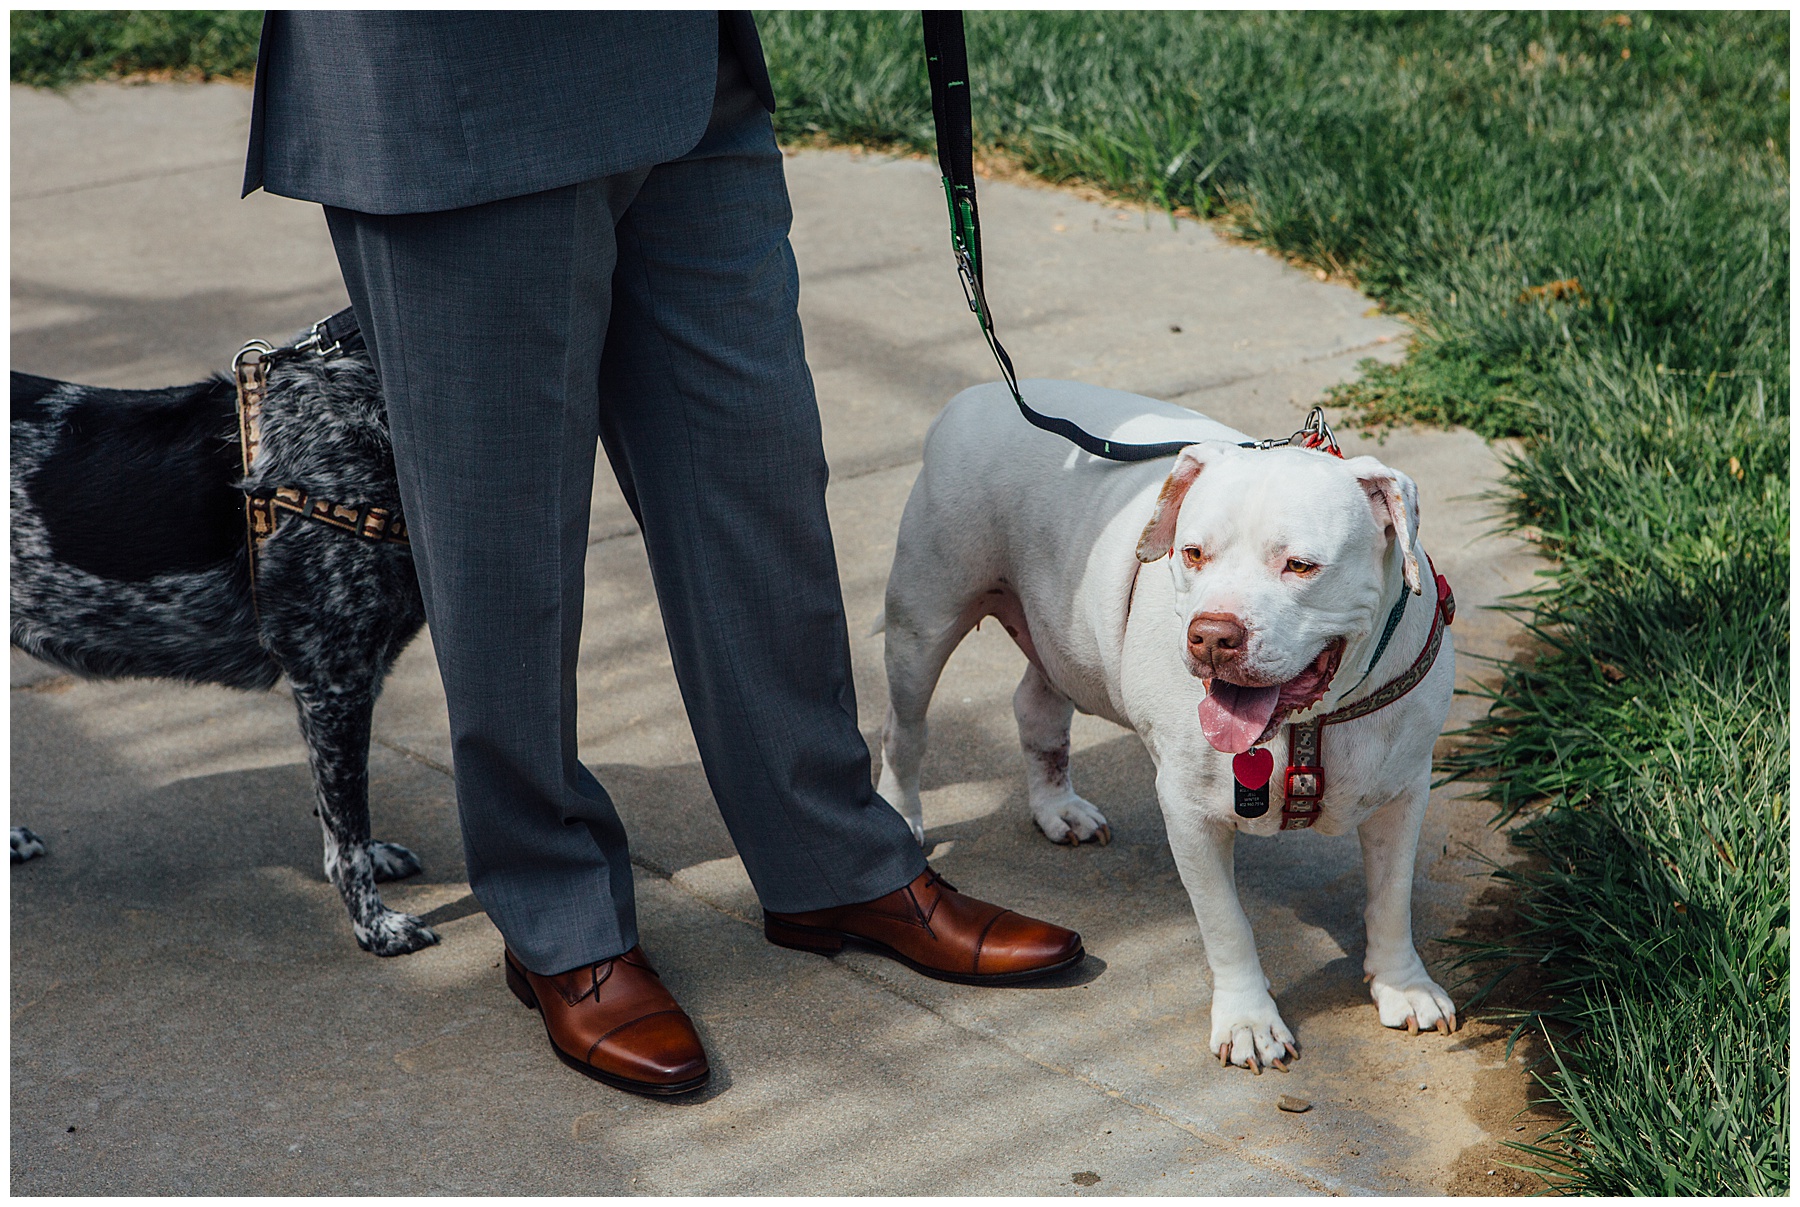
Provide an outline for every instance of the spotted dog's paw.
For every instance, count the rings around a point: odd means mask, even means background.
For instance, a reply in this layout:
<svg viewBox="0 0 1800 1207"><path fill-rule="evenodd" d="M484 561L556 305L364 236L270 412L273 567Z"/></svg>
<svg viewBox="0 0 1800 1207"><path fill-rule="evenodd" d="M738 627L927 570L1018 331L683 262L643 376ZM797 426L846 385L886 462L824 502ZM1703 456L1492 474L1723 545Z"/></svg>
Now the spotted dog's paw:
<svg viewBox="0 0 1800 1207"><path fill-rule="evenodd" d="M353 923L353 930L359 946L364 950L379 956L396 956L410 953L438 943L440 938L417 917L384 908L369 924Z"/></svg>
<svg viewBox="0 0 1800 1207"><path fill-rule="evenodd" d="M419 873L422 866L418 858L408 849L397 844L380 841L371 841L368 845L374 879L379 882L405 878Z"/></svg>
<svg viewBox="0 0 1800 1207"><path fill-rule="evenodd" d="M1432 980L1420 962L1414 959L1414 966L1396 975L1377 973L1369 975L1370 988L1382 1025L1391 1028L1405 1028L1412 1034L1435 1029L1447 1035L1455 1031L1457 1024L1455 1006L1448 993Z"/></svg>
<svg viewBox="0 0 1800 1207"><path fill-rule="evenodd" d="M1212 1006L1211 1052L1224 1064L1251 1069L1260 1075L1263 1065L1271 1065L1286 1072L1285 1062L1297 1058L1300 1053L1292 1033L1283 1021L1273 1000L1266 990L1251 992L1221 992L1215 989Z"/></svg>
<svg viewBox="0 0 1800 1207"><path fill-rule="evenodd" d="M1042 802L1033 802L1031 808L1036 825L1050 841L1060 844L1073 845L1096 840L1102 845L1109 844L1112 837L1108 821L1096 806L1071 792L1065 796Z"/></svg>
<svg viewBox="0 0 1800 1207"><path fill-rule="evenodd" d="M23 826L12 826L11 831L11 861L16 864L45 854L46 848L42 840L33 832Z"/></svg>

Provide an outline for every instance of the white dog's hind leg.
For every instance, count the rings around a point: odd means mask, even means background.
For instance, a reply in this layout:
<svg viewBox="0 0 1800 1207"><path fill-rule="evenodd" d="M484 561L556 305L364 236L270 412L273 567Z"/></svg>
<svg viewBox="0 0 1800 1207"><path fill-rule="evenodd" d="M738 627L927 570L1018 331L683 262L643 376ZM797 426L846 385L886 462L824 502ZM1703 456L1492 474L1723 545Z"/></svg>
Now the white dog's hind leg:
<svg viewBox="0 0 1800 1207"><path fill-rule="evenodd" d="M1224 1062L1260 1072L1263 1063L1283 1067L1281 1060L1299 1055L1294 1036L1281 1018L1260 965L1252 930L1236 892L1233 861L1235 828L1201 819L1183 797L1172 800L1159 776L1158 791L1177 868L1196 912L1213 981L1210 1051Z"/></svg>
<svg viewBox="0 0 1800 1207"><path fill-rule="evenodd" d="M913 609L900 607L890 598L887 614L885 656L890 702L883 734L881 770L876 791L905 818L919 843L924 844L924 828L919 790L920 770L928 739L927 710L946 661L974 622L955 612L922 625Z"/></svg>
<svg viewBox="0 0 1800 1207"><path fill-rule="evenodd" d="M1430 977L1413 944L1411 901L1418 838L1429 795L1429 776L1427 772L1410 789L1378 810L1359 826L1368 893L1365 915L1367 946L1364 969L1383 1026L1417 1031L1435 1028L1448 1034L1456 1028L1456 1008L1448 993Z"/></svg>
<svg viewBox="0 0 1800 1207"><path fill-rule="evenodd" d="M1035 665L1029 662L1012 699L1026 766L1029 807L1040 830L1053 842L1075 844L1097 838L1102 845L1111 842L1110 826L1100 810L1074 792L1069 769L1072 702L1051 685Z"/></svg>

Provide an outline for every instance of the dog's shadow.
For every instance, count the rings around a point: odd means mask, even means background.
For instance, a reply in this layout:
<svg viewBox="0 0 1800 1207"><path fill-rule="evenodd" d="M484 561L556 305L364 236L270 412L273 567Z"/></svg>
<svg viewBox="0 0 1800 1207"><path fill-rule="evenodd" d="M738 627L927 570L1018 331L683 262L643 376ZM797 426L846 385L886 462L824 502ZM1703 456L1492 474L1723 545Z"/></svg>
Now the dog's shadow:
<svg viewBox="0 0 1800 1207"><path fill-rule="evenodd" d="M191 775L144 790L141 775L56 712L31 707L30 686L15 690L13 735L14 819L43 835L48 853L15 869L12 880L15 934L52 935L73 924L87 929L86 943L105 942L121 916L162 931L162 941L251 950L338 948L360 958L339 894L323 875L323 834L316 814L311 772L303 762ZM369 767L374 837L404 845L418 857L424 870L411 878L378 886L387 898L416 886L455 885L466 880L452 790L442 773L376 748Z"/></svg>

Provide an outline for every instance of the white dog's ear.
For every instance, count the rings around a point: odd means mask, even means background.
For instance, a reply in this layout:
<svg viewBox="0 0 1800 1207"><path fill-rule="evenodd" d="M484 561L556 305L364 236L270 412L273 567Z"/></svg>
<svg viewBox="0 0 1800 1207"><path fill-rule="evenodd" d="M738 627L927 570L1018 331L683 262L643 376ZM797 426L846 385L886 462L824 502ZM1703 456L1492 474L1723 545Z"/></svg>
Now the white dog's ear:
<svg viewBox="0 0 1800 1207"><path fill-rule="evenodd" d="M1178 515L1188 490L1204 467L1205 446L1193 445L1181 450L1174 466L1161 488L1152 516L1141 534L1137 547L1137 558L1144 563L1152 563L1172 552Z"/></svg>
<svg viewBox="0 0 1800 1207"><path fill-rule="evenodd" d="M1421 573L1414 551L1419 523L1419 505L1416 485L1410 477L1383 465L1373 457L1359 457L1349 465L1357 472L1357 479L1368 498L1373 520L1398 542L1402 553L1404 582L1414 595L1422 594Z"/></svg>

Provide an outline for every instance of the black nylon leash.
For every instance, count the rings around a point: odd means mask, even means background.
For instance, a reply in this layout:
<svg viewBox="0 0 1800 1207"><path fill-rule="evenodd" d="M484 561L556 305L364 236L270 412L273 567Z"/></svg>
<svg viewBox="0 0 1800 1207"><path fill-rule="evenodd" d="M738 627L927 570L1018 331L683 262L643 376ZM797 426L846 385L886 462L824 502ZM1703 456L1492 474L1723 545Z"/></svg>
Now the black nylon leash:
<svg viewBox="0 0 1800 1207"><path fill-rule="evenodd" d="M963 16L961 11L922 11L923 29L940 169L950 217L952 247L968 306L977 317L983 334L1021 415L1032 425L1061 437L1094 456L1118 462L1138 462L1173 456L1194 441L1133 444L1115 442L1096 437L1068 419L1039 413L1022 398L1012 360L997 337L984 291L983 264L973 162L972 106ZM1260 450L1295 444L1342 455L1320 407L1314 407L1302 428L1286 437L1243 442L1238 446Z"/></svg>
<svg viewBox="0 0 1800 1207"><path fill-rule="evenodd" d="M983 269L973 163L972 108L962 11L923 11L923 33L929 74L939 161L950 216L952 248L969 308L974 312L1014 400L1024 418L1034 426L1064 438L1091 455L1114 461L1135 462L1173 456L1192 441L1139 444L1118 443L1098 438L1067 419L1041 414L1023 400L1012 361L997 337L983 289Z"/></svg>

